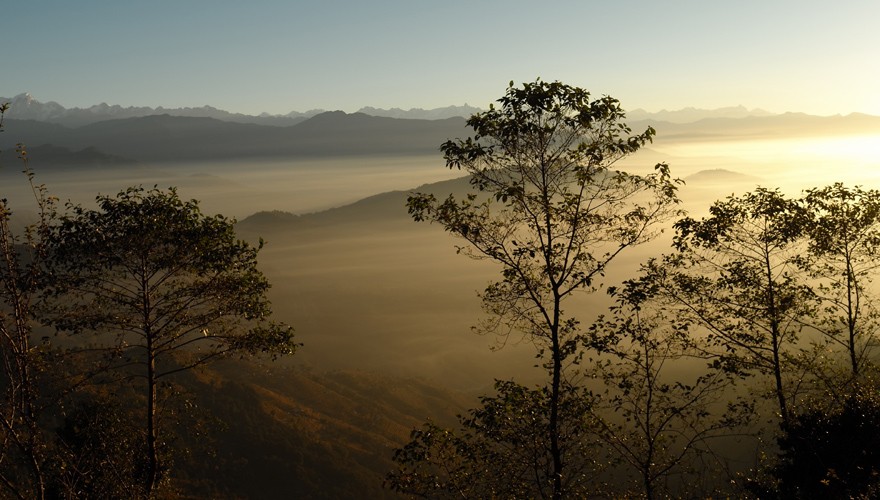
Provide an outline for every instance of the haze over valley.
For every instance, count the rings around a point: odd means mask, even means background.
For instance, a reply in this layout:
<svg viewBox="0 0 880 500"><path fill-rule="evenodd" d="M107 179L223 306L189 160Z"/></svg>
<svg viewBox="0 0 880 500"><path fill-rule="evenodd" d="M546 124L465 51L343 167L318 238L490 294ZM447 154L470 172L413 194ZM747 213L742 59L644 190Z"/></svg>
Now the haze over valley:
<svg viewBox="0 0 880 500"><path fill-rule="evenodd" d="M0 82L0 405L0 498L309 498L874 498L880 496L880 194L880 75L875 69L880 3L870 0L835 3L794 1L438 2L169 1L139 2L47 2L19 2L5 8Z"/></svg>
<svg viewBox="0 0 880 500"><path fill-rule="evenodd" d="M32 112L6 115L0 137L0 186L14 213L15 228L37 220L36 207L17 151L23 143L29 169L52 197L93 209L96 194L112 195L131 186L175 187L182 198L199 200L202 212L236 218L235 233L251 243L266 242L259 254L259 267L271 284L269 295L276 320L293 326L301 346L293 356L247 362L229 360L175 379L195 395L192 407L229 427L210 442L185 434L179 439L196 454L210 453L214 468L198 460L182 460L174 476L181 489L203 495L281 498L290 495L319 498L397 496L382 487L382 476L393 467L392 454L426 418L445 426L493 390L494 381L512 379L528 387L542 384L547 375L536 356L536 342L520 332L502 336L476 334L471 328L485 318L478 296L499 275L500 267L489 260L472 260L457 251L464 242L445 232L440 225L415 222L407 212L407 198L419 191L462 199L473 189L463 171L447 168L438 146L448 139L470 136L465 117L453 113L475 109L467 106L413 111L367 109L374 114L335 111L297 114L296 119L247 117L209 109L211 116L194 116L191 108L166 111L103 106L68 112L58 105L46 106L32 98L16 98ZM767 187L796 197L805 189L838 182L880 189L880 117L868 115L816 116L798 113L777 114L739 107L710 110L691 109L650 113L637 109L628 123L635 133L655 128L655 140L613 167L640 175L651 174L658 163L667 163L680 184L681 207L695 217L705 216L713 201ZM658 239L625 252L600 276L603 289L632 278L646 260L669 252L672 232L669 223ZM612 301L603 291L574 298L565 307L586 324L607 313ZM728 443L732 471L750 468L750 443ZM677 363L670 373L687 378L702 367L702 360Z"/></svg>
<svg viewBox="0 0 880 500"><path fill-rule="evenodd" d="M254 242L261 237L268 241L259 262L273 285L271 296L278 318L295 326L304 348L289 362L317 370L362 369L423 378L443 386L476 394L490 387L494 379L515 374L529 381L534 350L529 342L511 338L501 350L489 351L498 341L469 332L481 314L476 294L499 272L491 263L471 261L454 251L462 243L433 225L414 223L406 213L405 200L413 190L429 190L442 197L451 192L463 194L469 186L459 171L446 169L438 147L446 139L468 135L463 116L423 120L331 112L314 115L292 126L233 123L212 118L166 115L139 116L70 126L7 117L1 139L3 194L25 218L31 206L19 163L11 153L19 141L27 145L30 168L55 197L88 205L98 193L113 194L131 185L177 187L182 197L198 199L204 212L237 218L240 235ZM618 166L630 172L645 174L661 161L670 164L673 175L686 181L680 193L687 211L702 215L715 200L759 186L777 187L794 196L804 189L839 181L871 187L880 185L880 117L857 115L822 117L799 114L772 115L758 110L744 116L737 108L688 112L697 121L672 123L661 119L682 113L635 114L643 119L628 122L635 132L653 126L658 132L654 142ZM624 279L648 256L664 252L667 238L628 254L606 277L607 284ZM583 303L589 317L599 312L605 299L600 306Z"/></svg>

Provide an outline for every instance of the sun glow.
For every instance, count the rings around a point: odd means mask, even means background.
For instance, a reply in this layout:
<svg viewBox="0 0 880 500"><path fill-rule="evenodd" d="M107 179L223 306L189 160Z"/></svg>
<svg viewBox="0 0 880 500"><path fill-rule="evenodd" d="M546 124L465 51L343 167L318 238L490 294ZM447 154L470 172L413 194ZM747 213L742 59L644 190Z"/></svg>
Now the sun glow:
<svg viewBox="0 0 880 500"><path fill-rule="evenodd" d="M669 156L669 163L679 166L678 173L685 175L712 168L720 168L756 177L765 187L779 187L786 191L796 192L802 189L840 182L851 185L860 185L870 188L880 188L880 135L855 135L851 136L807 137L749 140L703 141L659 143L654 146L656 150Z"/></svg>
<svg viewBox="0 0 880 500"><path fill-rule="evenodd" d="M880 165L880 135L869 135L865 136L856 136L834 137L817 139L801 140L796 143L792 153L798 156L811 156L815 155L820 157L835 158L854 162L865 165Z"/></svg>

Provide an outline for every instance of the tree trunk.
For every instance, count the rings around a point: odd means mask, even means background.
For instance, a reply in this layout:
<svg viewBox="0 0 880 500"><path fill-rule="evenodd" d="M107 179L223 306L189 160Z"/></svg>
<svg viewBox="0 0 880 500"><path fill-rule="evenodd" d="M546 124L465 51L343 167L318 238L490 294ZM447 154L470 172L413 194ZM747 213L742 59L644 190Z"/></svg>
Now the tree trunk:
<svg viewBox="0 0 880 500"><path fill-rule="evenodd" d="M765 246L765 269L767 280L767 300L768 314L770 319L773 365L773 371L775 382L775 389L780 411L783 427L787 430L789 423L789 415L785 396L783 383L780 350L780 324L779 311L776 304L776 297L769 251Z"/></svg>
<svg viewBox="0 0 880 500"><path fill-rule="evenodd" d="M563 489L562 482L563 464L559 442L559 429L560 425L559 410L561 387L562 356L559 335L559 299L557 298L554 310L554 323L551 327L552 353L553 361L551 391L550 437L551 453L553 464L553 499L557 500L563 498Z"/></svg>
<svg viewBox="0 0 880 500"><path fill-rule="evenodd" d="M155 376L156 372L155 367L155 360L151 350L148 354L149 358L148 365L148 378L147 419L147 444L148 460L145 487L146 497L150 498L155 488L159 473L159 460L157 447L158 435L156 424L156 407L157 397L156 390L157 382ZM151 343L148 339L148 345Z"/></svg>
<svg viewBox="0 0 880 500"><path fill-rule="evenodd" d="M859 374L859 365L855 346L856 338L856 310L853 303L853 296L858 290L855 286L855 277L851 262L851 258L848 249L845 256L846 261L847 287L847 310L848 346L853 378L857 378Z"/></svg>
<svg viewBox="0 0 880 500"><path fill-rule="evenodd" d="M154 334L151 321L152 305L150 293L150 284L146 268L146 262L142 268L141 283L143 324L142 325L146 350L147 362L147 402L146 413L147 435L147 466L145 482L145 496L150 499L154 493L160 470L160 463L158 453L157 404L157 389L158 383L154 342Z"/></svg>

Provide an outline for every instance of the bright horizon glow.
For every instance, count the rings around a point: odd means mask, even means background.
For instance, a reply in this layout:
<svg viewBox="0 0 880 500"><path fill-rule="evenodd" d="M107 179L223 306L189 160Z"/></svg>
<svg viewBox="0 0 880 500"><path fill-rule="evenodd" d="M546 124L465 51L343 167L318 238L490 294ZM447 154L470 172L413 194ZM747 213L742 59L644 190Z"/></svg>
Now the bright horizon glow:
<svg viewBox="0 0 880 500"><path fill-rule="evenodd" d="M698 157L720 156L751 161L772 161L776 159L823 161L829 160L875 164L880 163L880 135L846 135L830 137L801 137L762 139L736 139L712 141L703 141L665 142L660 136L657 146L651 145L653 149L667 153L673 156Z"/></svg>
<svg viewBox="0 0 880 500"><path fill-rule="evenodd" d="M754 177L765 187L778 187L791 195L798 195L801 190L839 182L849 185L859 185L874 189L880 189L880 135L849 135L830 137L801 137L762 139L741 139L705 141L664 142L661 137L652 147L655 151L668 156L669 163L674 166L677 175L686 176L701 170L721 168Z"/></svg>
<svg viewBox="0 0 880 500"><path fill-rule="evenodd" d="M818 115L861 113L880 115L880 74L873 63L880 36L875 24L880 15L880 4L872 0L855 0L833 5L826 2L785 0L726 3L689 0L674 2L621 1L604 3L563 0L551 3L452 0L441 3L383 0L368 2L255 0L247 3L216 0L133 2L96 1L84 3L47 0L23 3L7 10L3 31L7 46L0 86L0 96L11 97L26 91L42 102L55 101L66 107L88 107L103 102L125 106L199 107L207 105L233 112L282 114L313 109L355 111L366 106L381 108L432 108L466 104L484 108L503 94L508 81L557 80L618 98L625 109L670 110L692 107L709 109L739 105L777 113L795 111Z"/></svg>

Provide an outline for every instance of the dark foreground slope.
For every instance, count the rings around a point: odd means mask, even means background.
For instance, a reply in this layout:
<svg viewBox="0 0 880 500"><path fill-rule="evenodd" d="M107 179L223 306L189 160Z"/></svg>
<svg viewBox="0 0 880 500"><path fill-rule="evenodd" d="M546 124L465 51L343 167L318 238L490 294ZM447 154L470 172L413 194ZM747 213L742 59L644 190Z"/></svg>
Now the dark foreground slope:
<svg viewBox="0 0 880 500"><path fill-rule="evenodd" d="M213 365L182 377L179 382L192 396L191 416L186 420L198 422L206 429L197 435L190 429L179 429L178 447L189 449L188 454L177 459L174 473L178 489L187 496L199 498L241 498L264 499L307 498L324 499L351 498L395 498L382 487L383 477L391 467L392 450L405 443L410 431L430 417L438 422L450 422L459 411L473 404L469 398L415 379L406 379L355 370L319 372L280 366L272 363L253 363L230 360Z"/></svg>

